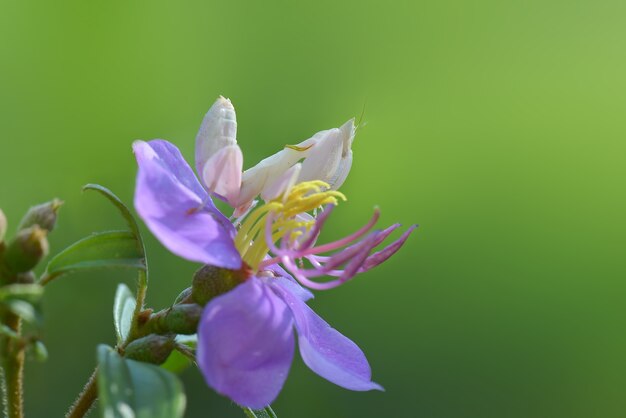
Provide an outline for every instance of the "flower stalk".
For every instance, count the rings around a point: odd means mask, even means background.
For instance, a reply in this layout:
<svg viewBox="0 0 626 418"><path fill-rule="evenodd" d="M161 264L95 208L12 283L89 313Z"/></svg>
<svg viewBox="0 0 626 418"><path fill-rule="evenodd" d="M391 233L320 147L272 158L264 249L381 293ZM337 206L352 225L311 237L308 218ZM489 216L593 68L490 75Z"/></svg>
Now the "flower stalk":
<svg viewBox="0 0 626 418"><path fill-rule="evenodd" d="M16 315L10 312L6 312L3 319L3 324L18 335L18 339L7 335L2 336L2 355L3 359L2 364L5 389L5 415L9 418L23 418L23 381L25 354L25 346L19 339L21 328L21 319Z"/></svg>
<svg viewBox="0 0 626 418"><path fill-rule="evenodd" d="M66 418L82 418L89 412L93 405L93 404L97 397L97 382L98 368L96 367L77 399L72 405L66 415Z"/></svg>

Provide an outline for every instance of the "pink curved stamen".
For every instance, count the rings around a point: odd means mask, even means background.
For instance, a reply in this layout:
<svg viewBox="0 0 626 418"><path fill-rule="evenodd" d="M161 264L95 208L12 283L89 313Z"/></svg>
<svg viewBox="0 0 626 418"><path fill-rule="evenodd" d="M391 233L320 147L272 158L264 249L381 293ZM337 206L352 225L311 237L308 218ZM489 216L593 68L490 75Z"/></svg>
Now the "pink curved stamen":
<svg viewBox="0 0 626 418"><path fill-rule="evenodd" d="M352 234L339 240L312 248L304 249L300 252L301 256L302 256L327 252L343 247L353 242L371 230L379 219L380 215L380 210L375 207L374 214L367 224Z"/></svg>
<svg viewBox="0 0 626 418"><path fill-rule="evenodd" d="M330 257L329 261L322 265L318 268L308 269L299 268L300 274L309 278L322 276L342 265L348 263L355 258L359 259L364 253L366 258L372 249L372 244L376 236L371 236L364 240L357 245L353 246L338 253L331 257Z"/></svg>
<svg viewBox="0 0 626 418"><path fill-rule="evenodd" d="M364 272L369 270L379 265L385 261L398 251L402 246L408 238L412 231L416 229L418 225L412 225L400 238L389 245L383 249L370 255L367 258L358 272Z"/></svg>
<svg viewBox="0 0 626 418"><path fill-rule="evenodd" d="M328 218L335 207L335 205L329 205L331 204L325 206L322 212L316 219L313 227L309 234L308 238L304 242L300 244L298 249L300 250L311 247L316 240L318 238L322 228Z"/></svg>
<svg viewBox="0 0 626 418"><path fill-rule="evenodd" d="M259 271L263 270L269 266L279 263L281 259L279 258L281 257L273 257L263 261L259 264L258 269Z"/></svg>
<svg viewBox="0 0 626 418"><path fill-rule="evenodd" d="M371 251L376 245L372 245L376 240L377 236L372 236L371 242L364 246L367 251L361 251L355 256L347 263L343 273L338 280L342 281L346 281L352 279L357 273L364 263L368 257Z"/></svg>
<svg viewBox="0 0 626 418"><path fill-rule="evenodd" d="M372 250L378 246L394 231L399 228L401 224L394 224L381 231L373 232L359 242L354 243L373 228L381 213L377 208L368 223L352 234L342 239L315 247L313 244L319 235L323 226L334 206L329 204L323 213L316 219L313 227L304 241L299 243L285 235L278 245L274 241L274 225L276 214L272 212L268 213L265 225L264 236L269 250L275 256L262 261L259 266L259 270L280 262L303 286L316 290L326 290L339 286L352 278L357 274L368 270L382 263L394 254L402 246L416 226L412 226L397 240L380 251L372 254ZM311 279L321 276L330 276L338 278L325 282L318 282ZM341 249L341 251L329 256L317 255L321 253ZM302 264L304 258L311 263L312 268L305 268Z"/></svg>
<svg viewBox="0 0 626 418"><path fill-rule="evenodd" d="M273 218L270 219L268 214L268 221L266 225L266 232L265 236L269 250L278 256L289 256L297 258L301 258L306 256L335 250L343 247L355 241L371 230L376 223L380 216L380 210L375 208L374 213L368 223L352 234L339 240L329 243L314 247L307 247L314 239L316 235L328 216L325 212L316 220L315 226L311 233L310 237L297 249L283 247L279 249L275 246L271 237L272 230L271 225ZM319 227L316 226L321 219Z"/></svg>
<svg viewBox="0 0 626 418"><path fill-rule="evenodd" d="M289 257L284 256L282 259L284 266L293 274L295 279L303 285L309 288L316 290L326 290L334 288L339 286L345 282L338 280L336 280L322 283L313 281L309 279L301 274L298 268Z"/></svg>
<svg viewBox="0 0 626 418"><path fill-rule="evenodd" d="M323 257L312 255L304 257L316 268L322 268L323 266L320 261L326 261L331 258L329 257ZM327 272L326 271L326 275L337 277L341 276L343 274L343 270L331 270ZM320 260L320 258L324 259L326 260Z"/></svg>
<svg viewBox="0 0 626 418"><path fill-rule="evenodd" d="M269 250L271 252L277 255L277 258L284 255L296 256L298 252L286 250L283 248L280 249L275 245L273 237L273 225L275 216L274 212L268 212L265 225L265 232L264 237Z"/></svg>

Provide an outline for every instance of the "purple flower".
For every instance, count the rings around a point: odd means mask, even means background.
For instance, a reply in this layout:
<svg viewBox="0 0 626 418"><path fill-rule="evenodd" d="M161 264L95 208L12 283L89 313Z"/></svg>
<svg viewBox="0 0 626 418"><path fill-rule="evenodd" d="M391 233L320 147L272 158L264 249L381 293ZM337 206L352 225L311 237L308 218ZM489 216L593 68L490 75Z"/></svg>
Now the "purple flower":
<svg viewBox="0 0 626 418"><path fill-rule="evenodd" d="M345 388L357 391L363 391L382 388L371 380L371 369L363 353L356 344L331 327L308 307L304 300L313 296L286 277L257 277L249 279L231 291L212 300L206 307L199 326L197 361L208 383L219 392L225 394L239 404L254 408L261 408L271 403L279 393L286 379L292 361L295 344L292 327L296 328L301 357L310 369L330 381Z"/></svg>
<svg viewBox="0 0 626 418"><path fill-rule="evenodd" d="M209 301L205 308L198 329L198 364L208 384L241 405L259 409L270 404L280 392L292 361L295 344L293 329L297 332L300 353L305 363L317 374L338 385L351 390L362 391L382 388L371 380L371 370L366 358L357 345L334 329L312 311L305 302L314 296L299 284L315 289L330 289L383 262L400 248L414 228L409 228L398 240L377 252L372 252L400 225L394 225L382 231L371 231L378 218L378 210L364 227L347 237L329 244L315 245L325 221L343 195L331 189L331 182L307 178L317 174L341 185L352 161L351 152L341 152L352 143L353 127L333 131L305 144L307 154L303 163L279 157L280 165L259 163L255 172L263 181L255 178L254 192L249 187L244 201L238 200L243 187L232 181L240 171L239 159L235 158L238 148L234 139L234 108L220 98L206 116L198 136L196 152L197 166L203 182L198 180L175 146L163 140L136 141L133 146L139 167L135 197L136 209L156 237L171 251L186 259L240 272L246 278L234 289ZM216 209L209 194L217 194L242 211L252 207L237 220L238 229ZM305 161L318 161L322 155L336 160L323 169L307 166ZM256 196L250 193L259 193L267 203L256 207L249 201ZM327 275L336 277L333 281L321 282L311 279ZM220 170L229 172L224 179ZM294 276L280 267L279 262ZM319 212L317 217L308 212Z"/></svg>
<svg viewBox="0 0 626 418"><path fill-rule="evenodd" d="M165 140L154 140L149 143L137 141L132 145L139 166L139 170L136 183L135 206L139 214L158 239L173 253L189 260L232 269L241 269L241 258L233 243L236 231L228 219L218 211L207 192L200 184L176 147Z"/></svg>

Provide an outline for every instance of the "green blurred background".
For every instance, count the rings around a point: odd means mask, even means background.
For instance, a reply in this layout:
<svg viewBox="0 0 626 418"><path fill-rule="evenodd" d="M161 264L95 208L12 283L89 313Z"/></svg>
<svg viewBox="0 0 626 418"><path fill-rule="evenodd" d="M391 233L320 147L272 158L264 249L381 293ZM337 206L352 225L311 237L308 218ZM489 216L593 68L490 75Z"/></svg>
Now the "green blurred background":
<svg viewBox="0 0 626 418"><path fill-rule="evenodd" d="M431 418L626 417L626 235L624 183L626 172L626 3L622 1L451 1L429 2L319 1L302 3L283 1L0 1L0 204L14 227L28 206L57 196L65 200L58 229L51 236L53 252L94 231L123 226L116 211L99 196L79 192L83 184L97 181L131 203L136 169L130 146L134 139L167 138L190 157L201 118L219 93L231 98L237 110L240 143L247 167L283 147L365 112L366 126L359 130L354 146L355 165L343 189L350 199L332 215L328 239L353 230L367 220L375 204L383 209L382 223L420 223L420 228L394 260L338 289L320 294L311 304L324 318L363 347L385 392L353 393L332 385L306 369L298 357L275 407L279 417L426 417ZM112 300L117 282L133 283L133 273L117 271L75 275L53 283L46 291L45 338L51 356L46 364L27 364L27 416L61 417L94 367L96 344L113 343ZM148 301L155 308L167 307L198 266L170 255L144 228L152 273ZM183 374L188 396L187 417L242 417L231 403L208 389L196 369Z"/></svg>

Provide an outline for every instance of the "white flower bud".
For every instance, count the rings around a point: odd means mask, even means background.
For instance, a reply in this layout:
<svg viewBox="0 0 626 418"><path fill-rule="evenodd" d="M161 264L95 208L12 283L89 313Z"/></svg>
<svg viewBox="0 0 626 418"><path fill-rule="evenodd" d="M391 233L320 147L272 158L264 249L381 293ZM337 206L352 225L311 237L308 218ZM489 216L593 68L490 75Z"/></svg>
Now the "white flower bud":
<svg viewBox="0 0 626 418"><path fill-rule="evenodd" d="M243 163L243 158L236 139L237 126L235 110L230 100L220 96L206 114L196 137L196 148L195 153L196 169L201 180L209 192L217 194L232 204L238 196L241 183L241 175Z"/></svg>
<svg viewBox="0 0 626 418"><path fill-rule="evenodd" d="M349 172L352 162L352 152L351 147L355 133L354 119L353 118L340 127L318 132L312 137L295 145L288 145L282 150L266 158L253 167L243 173L241 188L237 202L238 212L243 212L256 196L260 195L265 201L279 195L277 189L278 185L285 180L292 183L314 180L320 180L329 184L332 189L338 189L344 182ZM302 159L302 165L298 169L299 173L296 179L292 179L293 171L285 177L286 172Z"/></svg>

